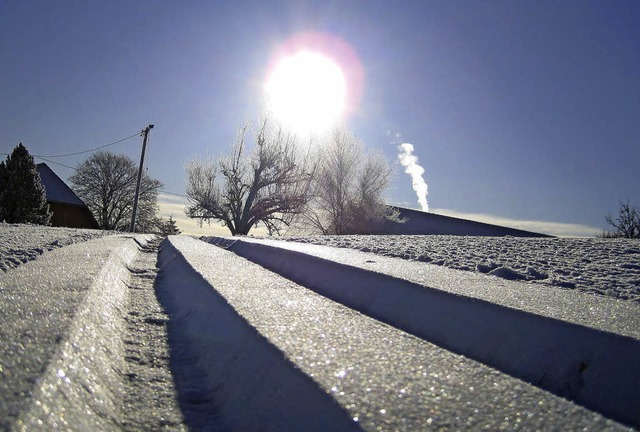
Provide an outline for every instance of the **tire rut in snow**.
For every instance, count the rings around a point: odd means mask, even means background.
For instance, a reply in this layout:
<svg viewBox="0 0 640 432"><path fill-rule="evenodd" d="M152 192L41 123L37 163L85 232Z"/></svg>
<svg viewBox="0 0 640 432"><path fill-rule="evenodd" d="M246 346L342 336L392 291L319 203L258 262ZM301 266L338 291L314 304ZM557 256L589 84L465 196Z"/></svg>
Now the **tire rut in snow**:
<svg viewBox="0 0 640 432"><path fill-rule="evenodd" d="M143 249L132 266L129 290L128 308L126 317L127 331L124 339L126 367L124 380L125 384L125 393L123 411L123 426L126 431L169 430L186 430L183 421L183 417L177 402L174 383L170 368L166 325L167 316L156 298L154 287L157 271L156 266L159 238Z"/></svg>

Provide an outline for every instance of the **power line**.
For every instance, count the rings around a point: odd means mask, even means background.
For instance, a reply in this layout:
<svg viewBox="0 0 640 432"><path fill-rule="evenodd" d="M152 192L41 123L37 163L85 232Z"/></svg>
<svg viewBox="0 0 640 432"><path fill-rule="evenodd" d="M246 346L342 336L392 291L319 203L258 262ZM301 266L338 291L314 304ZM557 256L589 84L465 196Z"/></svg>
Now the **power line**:
<svg viewBox="0 0 640 432"><path fill-rule="evenodd" d="M36 155L31 155L34 157L47 162L70 169L77 172L77 168L54 161L46 158L70 156L79 154L86 153L96 150L119 143L131 138L141 135L137 133L130 136L111 143L88 150L80 152L63 155L50 155L46 156ZM159 189L159 191L165 194L184 198L188 198L186 195L168 191L164 189ZM0 155L4 155L8 156L11 153L4 153L0 152ZM151 141L149 137L149 142Z"/></svg>
<svg viewBox="0 0 640 432"><path fill-rule="evenodd" d="M140 135L138 131L137 133L113 142L87 150L72 153L56 155L32 155L36 157L43 159L43 158L64 157L73 156L77 155L91 152L120 143L124 141Z"/></svg>
<svg viewBox="0 0 640 432"><path fill-rule="evenodd" d="M167 191L163 189L159 189L159 191L164 193L164 194L177 196L180 197L184 197L186 198L187 196L183 194L180 194L172 192Z"/></svg>
<svg viewBox="0 0 640 432"><path fill-rule="evenodd" d="M166 189L159 189L159 192L163 193L163 194L175 196L185 198L187 198L187 195L173 192L165 190ZM66 165L53 161L40 157L37 158L60 166L61 166L77 171L77 168Z"/></svg>
<svg viewBox="0 0 640 432"><path fill-rule="evenodd" d="M77 168L73 167L63 164L47 159L40 156L33 156L37 158L53 164L72 169L72 170L77 171Z"/></svg>
<svg viewBox="0 0 640 432"><path fill-rule="evenodd" d="M38 156L32 155L32 156L41 160L64 167L69 168L75 171L77 170L76 168L57 162ZM0 155L9 155L9 153L0 153Z"/></svg>

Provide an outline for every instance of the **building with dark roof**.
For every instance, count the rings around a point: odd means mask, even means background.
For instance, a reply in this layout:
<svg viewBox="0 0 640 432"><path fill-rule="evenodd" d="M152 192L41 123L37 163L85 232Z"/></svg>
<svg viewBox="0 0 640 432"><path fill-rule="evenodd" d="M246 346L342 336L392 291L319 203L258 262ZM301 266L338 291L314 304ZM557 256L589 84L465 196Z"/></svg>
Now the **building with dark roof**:
<svg viewBox="0 0 640 432"><path fill-rule="evenodd" d="M552 237L548 235L512 228L464 219L394 206L399 212L400 219L404 219L404 223L399 223L388 220L386 220L373 227L371 234L400 235L447 235L470 236L501 236L524 237Z"/></svg>
<svg viewBox="0 0 640 432"><path fill-rule="evenodd" d="M37 170L40 176L42 185L45 188L47 201L52 212L51 225L59 227L82 228L89 228L98 229L99 225L94 216L87 206L71 189L65 182L61 179L44 163L37 164Z"/></svg>

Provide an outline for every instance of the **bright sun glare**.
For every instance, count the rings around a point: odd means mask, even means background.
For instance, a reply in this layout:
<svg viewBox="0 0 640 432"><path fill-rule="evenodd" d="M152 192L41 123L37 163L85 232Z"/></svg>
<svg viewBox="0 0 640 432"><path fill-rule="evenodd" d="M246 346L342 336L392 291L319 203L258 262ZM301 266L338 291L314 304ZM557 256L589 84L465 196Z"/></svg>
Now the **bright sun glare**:
<svg viewBox="0 0 640 432"><path fill-rule="evenodd" d="M345 110L346 104L346 78L340 67L333 61L327 57L313 52L304 51L289 57L283 58L271 73L266 84L267 101L269 109L280 122L300 134L307 134L320 133L329 129L339 121Z"/></svg>

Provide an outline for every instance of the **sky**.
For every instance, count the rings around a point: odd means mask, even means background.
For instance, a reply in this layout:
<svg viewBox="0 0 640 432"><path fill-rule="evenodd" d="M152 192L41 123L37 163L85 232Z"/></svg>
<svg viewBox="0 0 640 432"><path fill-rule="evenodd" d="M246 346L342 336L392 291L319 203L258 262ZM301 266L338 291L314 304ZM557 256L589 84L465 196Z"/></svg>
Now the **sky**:
<svg viewBox="0 0 640 432"><path fill-rule="evenodd" d="M510 1L198 1L0 1L0 153L9 153L21 141L33 155L45 156L50 167L65 181L90 153L61 157L47 157L90 150L138 133L149 124L154 124L144 164L149 175L165 183L159 203L162 215L172 214L186 233L204 232L184 217L185 162L197 158L217 157L227 152L244 120L255 118L263 105L266 76L282 47L304 34L317 34L333 42L326 49L347 75L352 104L344 122L369 149L383 151L396 170L386 196L388 203L420 209L410 178L398 161L398 143L412 143L428 185L429 211L562 235L592 235L606 229L605 215L615 214L622 199L640 203L640 1ZM137 136L105 148L139 162L142 138Z"/></svg>

